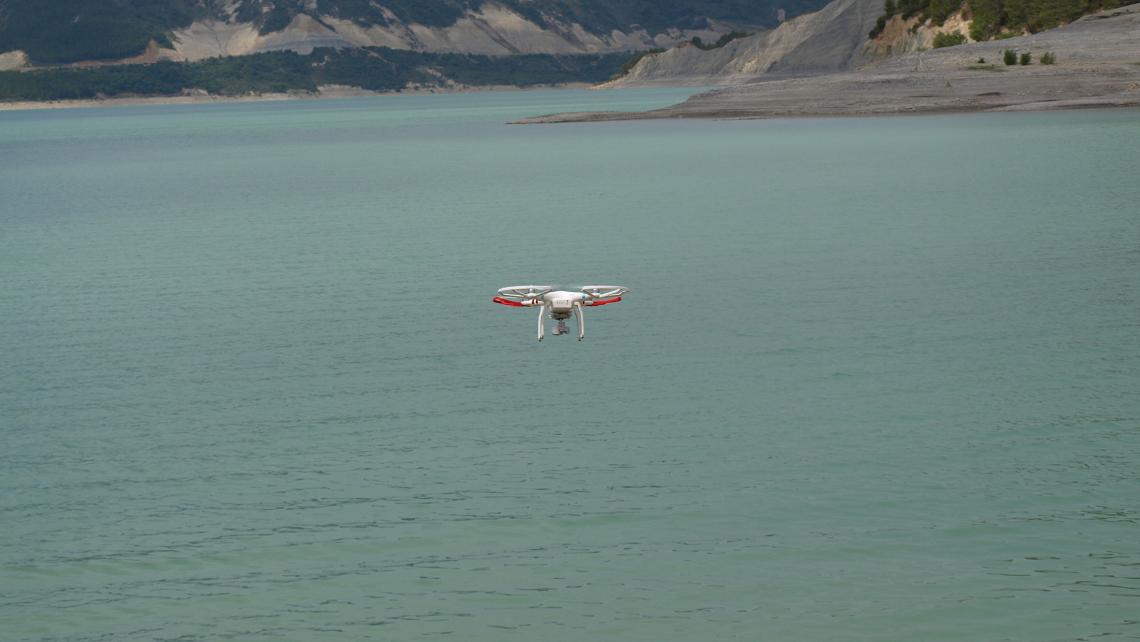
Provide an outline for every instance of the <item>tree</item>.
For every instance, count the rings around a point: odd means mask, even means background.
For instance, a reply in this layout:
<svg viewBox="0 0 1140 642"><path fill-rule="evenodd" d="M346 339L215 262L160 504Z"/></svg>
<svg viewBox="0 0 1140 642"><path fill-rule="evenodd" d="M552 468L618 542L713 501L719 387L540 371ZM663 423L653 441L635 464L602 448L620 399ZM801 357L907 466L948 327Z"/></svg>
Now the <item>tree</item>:
<svg viewBox="0 0 1140 642"><path fill-rule="evenodd" d="M933 40L933 48L940 48L964 44L967 41L965 35L957 32L941 32L936 34Z"/></svg>

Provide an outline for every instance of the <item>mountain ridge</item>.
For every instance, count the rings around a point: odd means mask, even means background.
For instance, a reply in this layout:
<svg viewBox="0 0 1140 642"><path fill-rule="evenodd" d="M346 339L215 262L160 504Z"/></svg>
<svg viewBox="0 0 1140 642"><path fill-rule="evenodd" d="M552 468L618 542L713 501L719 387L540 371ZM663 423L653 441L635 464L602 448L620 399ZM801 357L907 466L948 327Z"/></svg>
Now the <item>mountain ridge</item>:
<svg viewBox="0 0 1140 642"><path fill-rule="evenodd" d="M695 36L712 38L737 28L762 29L777 25L778 10L794 16L820 8L827 0L513 0L50 0L0 0L0 55L24 54L26 65L58 65L92 61L149 62L156 59L194 60L206 57L288 50L307 53L321 46L344 47L377 46L437 53L476 53L494 55L521 53L602 53L668 46Z"/></svg>

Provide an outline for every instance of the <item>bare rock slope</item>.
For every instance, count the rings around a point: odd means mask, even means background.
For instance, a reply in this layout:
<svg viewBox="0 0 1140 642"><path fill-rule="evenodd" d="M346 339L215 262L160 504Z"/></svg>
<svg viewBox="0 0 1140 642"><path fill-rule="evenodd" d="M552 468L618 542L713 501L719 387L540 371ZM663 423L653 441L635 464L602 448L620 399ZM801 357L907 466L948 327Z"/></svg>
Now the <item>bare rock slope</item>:
<svg viewBox="0 0 1140 642"><path fill-rule="evenodd" d="M997 41L976 43L892 57L853 71L806 77L760 80L700 94L681 104L655 111L634 113L580 113L539 117L522 122L563 122L660 118L760 118L794 116L834 116L1000 110L1030 110L1140 105L1140 4L1086 16L1064 27L1037 34ZM1030 54L1036 62L1045 51L1055 53L1057 65L1006 66L1001 62L1004 49Z"/></svg>
<svg viewBox="0 0 1140 642"><path fill-rule="evenodd" d="M643 58L624 76L605 85L611 87L662 84L724 84L745 81L762 74L784 75L822 73L849 69L865 61L864 44L882 9L882 0L836 0L819 11L794 18L769 31L732 41L720 48L709 50L685 45Z"/></svg>
<svg viewBox="0 0 1140 642"><path fill-rule="evenodd" d="M714 39L727 28L689 30L673 29L651 35L642 28L597 35L578 24L539 25L505 6L486 4L475 10L471 10L450 26L434 26L401 22L393 16L388 24L364 26L351 21L324 15L318 20L306 14L298 14L283 30L261 34L256 25L249 23L213 20L198 21L185 28L173 31L173 48L163 50L162 57L175 60L197 60L215 56L244 55L269 51L290 50L307 54L317 47L381 46L404 50L502 55L521 53L577 54L618 52L672 45L695 36Z"/></svg>

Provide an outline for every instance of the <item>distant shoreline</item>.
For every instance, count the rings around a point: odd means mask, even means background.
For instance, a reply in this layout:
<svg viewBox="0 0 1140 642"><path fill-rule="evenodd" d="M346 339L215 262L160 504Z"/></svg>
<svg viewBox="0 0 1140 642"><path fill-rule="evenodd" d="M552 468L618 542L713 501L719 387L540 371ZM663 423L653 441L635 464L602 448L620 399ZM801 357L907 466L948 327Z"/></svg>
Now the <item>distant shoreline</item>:
<svg viewBox="0 0 1140 642"><path fill-rule="evenodd" d="M125 106L164 105L193 105L253 102L274 102L300 100L323 100L362 97L468 93L531 91L551 89L578 89L594 87L588 83L563 83L561 84L521 86L507 85L466 86L409 88L399 91L374 91L345 86L322 86L318 92L288 92L255 94L236 96L193 94L174 96L123 96L106 98L45 101L22 101L0 102L0 112L61 109L74 109Z"/></svg>

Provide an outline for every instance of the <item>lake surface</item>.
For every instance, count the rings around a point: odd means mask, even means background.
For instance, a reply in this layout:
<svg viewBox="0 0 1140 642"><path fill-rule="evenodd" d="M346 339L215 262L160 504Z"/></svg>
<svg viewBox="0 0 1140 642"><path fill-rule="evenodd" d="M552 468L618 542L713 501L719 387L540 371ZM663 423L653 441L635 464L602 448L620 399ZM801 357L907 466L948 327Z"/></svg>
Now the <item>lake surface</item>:
<svg viewBox="0 0 1140 642"><path fill-rule="evenodd" d="M506 126L509 119L565 110L657 108L684 98L682 89L613 92L557 91L0 113L0 639L7 640L840 640L1059 640L1140 639L1140 111L1116 111L891 118ZM600 283L632 287L622 304L589 310L587 340L535 335L535 313L490 304L496 288L521 283Z"/></svg>

